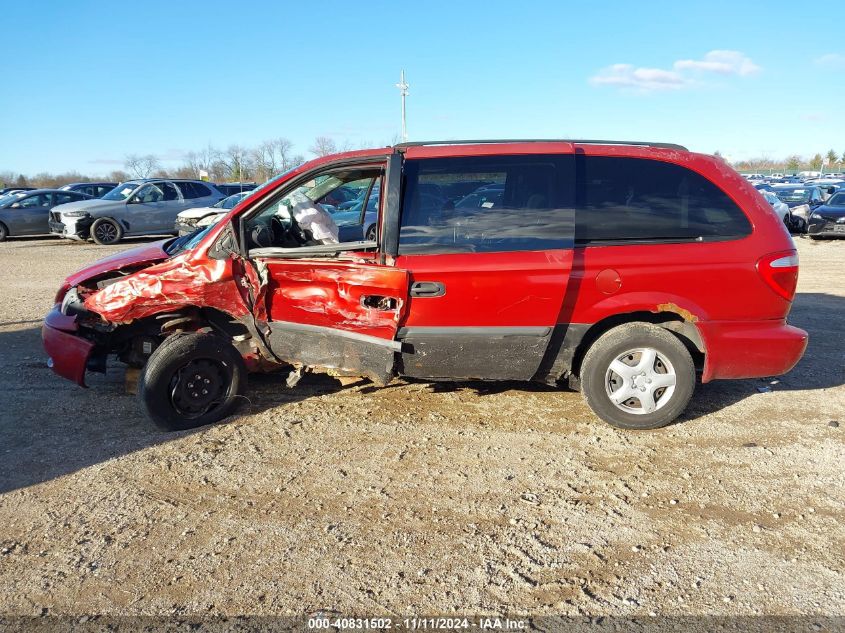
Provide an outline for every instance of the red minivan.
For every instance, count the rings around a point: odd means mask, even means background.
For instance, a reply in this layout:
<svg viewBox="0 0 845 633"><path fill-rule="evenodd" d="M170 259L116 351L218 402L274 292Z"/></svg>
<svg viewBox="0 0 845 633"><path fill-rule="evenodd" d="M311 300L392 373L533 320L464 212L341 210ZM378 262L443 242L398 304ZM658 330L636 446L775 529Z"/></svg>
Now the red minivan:
<svg viewBox="0 0 845 633"><path fill-rule="evenodd" d="M194 234L129 250L94 264L66 279L42 328L45 348L55 372L84 386L86 370L104 371L108 355L141 370L139 397L151 419L166 429L185 429L214 422L234 412L249 372L286 369L291 388L304 371L321 370L337 375L364 376L381 385L398 376L429 380L518 380L579 387L593 411L609 423L627 429L652 429L671 423L687 406L697 381L781 375L793 368L806 349L807 333L786 323L797 282L798 257L789 233L757 191L721 159L661 143L565 140L557 141L466 141L411 143L320 158L293 169L256 190L217 223ZM346 228L347 241L315 238L293 211L303 201ZM355 227L378 209L376 240Z"/></svg>

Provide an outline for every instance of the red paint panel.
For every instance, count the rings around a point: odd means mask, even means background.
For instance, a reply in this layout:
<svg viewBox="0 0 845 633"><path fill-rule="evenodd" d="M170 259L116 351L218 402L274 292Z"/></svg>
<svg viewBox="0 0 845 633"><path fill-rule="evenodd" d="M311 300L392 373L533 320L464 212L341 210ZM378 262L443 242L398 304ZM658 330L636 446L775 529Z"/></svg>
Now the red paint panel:
<svg viewBox="0 0 845 633"><path fill-rule="evenodd" d="M572 264L572 250L429 255L404 255L397 258L397 266L411 271L411 284L422 281L441 282L445 287L445 296L430 298L411 297L408 315L402 326L432 326L449 327L472 326L551 326L557 323Z"/></svg>
<svg viewBox="0 0 845 633"><path fill-rule="evenodd" d="M701 321L706 319L732 321L784 318L791 307L790 302L772 292L758 274L754 250L767 247L748 238L731 242L589 247L576 249L570 283L578 290L570 321L580 323L594 323L612 314L637 311L659 311L661 305L674 304ZM597 281L601 272L612 267L619 275L621 288L610 296L602 291Z"/></svg>
<svg viewBox="0 0 845 633"><path fill-rule="evenodd" d="M801 358L807 346L808 336L805 331L788 325L782 320L753 322L701 322L697 324L707 351L702 382L707 382L714 379L734 379L773 376L781 375L791 370Z"/></svg>
<svg viewBox="0 0 845 633"><path fill-rule="evenodd" d="M348 262L329 262L309 260L260 260L267 267L268 279L266 297L270 321L285 321L346 330L390 340L394 338L400 317L405 312L407 301L408 275L405 270L376 264ZM397 310L381 310L362 306L362 300L368 296L383 296L395 299Z"/></svg>
<svg viewBox="0 0 845 633"><path fill-rule="evenodd" d="M196 259L189 261L182 257L177 257L129 276L104 288L85 299L85 307L111 323L126 323L156 314L191 306L216 308L235 317L243 317L249 312L233 280L231 260Z"/></svg>
<svg viewBox="0 0 845 633"><path fill-rule="evenodd" d="M407 149L405 155L407 159L451 157L506 155L553 154L571 154L574 150L573 143L549 141L550 142L472 144L450 145L412 146Z"/></svg>
<svg viewBox="0 0 845 633"><path fill-rule="evenodd" d="M62 317L57 304L46 319L42 329L42 338L44 348L52 362L52 368L55 373L84 387L85 383L85 372L88 359L94 346L92 342L51 326L50 324L61 320L56 319L55 315Z"/></svg>

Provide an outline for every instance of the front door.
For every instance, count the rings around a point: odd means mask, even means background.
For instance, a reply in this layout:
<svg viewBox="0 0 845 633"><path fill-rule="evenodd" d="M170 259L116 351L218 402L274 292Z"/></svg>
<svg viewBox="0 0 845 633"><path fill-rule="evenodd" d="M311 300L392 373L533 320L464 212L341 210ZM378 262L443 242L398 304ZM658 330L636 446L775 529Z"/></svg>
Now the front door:
<svg viewBox="0 0 845 633"><path fill-rule="evenodd" d="M53 205L51 193L40 193L22 198L14 209L14 225L12 235L34 235L48 233L49 212Z"/></svg>
<svg viewBox="0 0 845 633"><path fill-rule="evenodd" d="M343 202L359 200L362 210L385 168L379 163L331 169L299 179L260 205L243 223L242 239L248 248L248 265L253 271L254 314L269 329L269 344L273 353L285 362L333 369L341 374L367 376L379 383L386 382L393 373L396 354L402 346L395 340L399 323L407 311L408 275L406 270L380 263L374 244L363 241L359 230L345 243L332 216Z"/></svg>
<svg viewBox="0 0 845 633"><path fill-rule="evenodd" d="M573 155L481 156L413 159L413 150L409 150L405 163L403 201L396 266L410 272L410 306L398 335L403 344L401 374L425 378L505 379L529 380L536 374L562 316L564 301L573 261L574 227Z"/></svg>

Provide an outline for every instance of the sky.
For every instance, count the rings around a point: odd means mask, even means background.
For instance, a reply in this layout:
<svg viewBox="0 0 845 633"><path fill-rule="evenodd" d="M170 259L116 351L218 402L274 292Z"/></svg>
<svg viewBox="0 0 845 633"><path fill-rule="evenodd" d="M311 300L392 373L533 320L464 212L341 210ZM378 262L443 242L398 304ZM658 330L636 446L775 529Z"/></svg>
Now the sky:
<svg viewBox="0 0 845 633"><path fill-rule="evenodd" d="M588 138L676 142L707 154L719 151L731 160L845 151L845 44L821 11L796 11L794 2L652 1L404 1L332 2L102 1L31 0L2 3L0 53L5 73L0 108L0 170L28 174L74 170L101 175L122 167L127 154L156 155L165 167L179 166L185 153L208 146L250 145L284 136L305 156L317 135L333 137L339 144L376 146L390 144L400 132L399 70L405 70L410 88L406 108L409 140L492 138Z"/></svg>

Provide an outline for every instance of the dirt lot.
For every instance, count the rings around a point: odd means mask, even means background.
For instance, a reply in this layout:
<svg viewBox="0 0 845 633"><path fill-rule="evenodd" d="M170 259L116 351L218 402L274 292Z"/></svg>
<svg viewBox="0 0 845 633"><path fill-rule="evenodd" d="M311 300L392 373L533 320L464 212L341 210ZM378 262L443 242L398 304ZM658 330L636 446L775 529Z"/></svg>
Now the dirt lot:
<svg viewBox="0 0 845 633"><path fill-rule="evenodd" d="M126 395L118 365L83 390L51 374L40 344L39 325L64 275L116 249L38 239L0 244L0 376L3 386L0 413L0 614L301 614L323 610L356 615L470 613L627 615L845 614L845 353L845 244L798 241L803 268L791 322L811 332L808 353L795 370L779 381L751 380L700 385L686 416L677 424L657 432L619 432L595 419L577 393L511 383L442 385L400 382L379 390L364 383L343 386L326 376L307 376L294 391L285 388L282 375L258 377L250 384L251 406L227 424L176 434L159 433L141 414L134 396Z"/></svg>

